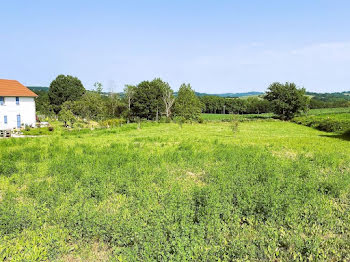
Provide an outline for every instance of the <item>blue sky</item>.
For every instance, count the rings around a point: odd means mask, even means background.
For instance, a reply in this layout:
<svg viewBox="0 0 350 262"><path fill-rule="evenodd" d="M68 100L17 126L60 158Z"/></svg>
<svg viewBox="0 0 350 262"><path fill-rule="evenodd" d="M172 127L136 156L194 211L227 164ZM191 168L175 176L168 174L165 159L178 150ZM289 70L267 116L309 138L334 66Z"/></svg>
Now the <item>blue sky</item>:
<svg viewBox="0 0 350 262"><path fill-rule="evenodd" d="M16 79L26 85L40 85L47 86L59 74L68 74L76 76L81 79L86 88L91 89L96 81L102 82L105 90L121 91L125 84L136 84L143 80L150 80L158 76L168 82L176 91L182 82L189 82L196 91L212 93L258 91L264 91L272 81L293 82L310 91L329 92L350 90L350 1L330 0L302 0L286 1L282 0L200 1L132 0L128 1L50 0L1 1L0 32L0 78Z"/></svg>

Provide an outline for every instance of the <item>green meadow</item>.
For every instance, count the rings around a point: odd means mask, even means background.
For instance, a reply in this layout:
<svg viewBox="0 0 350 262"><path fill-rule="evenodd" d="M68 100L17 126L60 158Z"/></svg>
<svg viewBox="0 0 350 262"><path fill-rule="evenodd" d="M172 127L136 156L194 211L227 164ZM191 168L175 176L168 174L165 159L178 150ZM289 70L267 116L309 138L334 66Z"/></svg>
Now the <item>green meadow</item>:
<svg viewBox="0 0 350 262"><path fill-rule="evenodd" d="M293 123L270 119L258 121L239 122L238 131L232 132L232 122L206 122L202 124L174 124L142 123L139 129L135 123L109 129L66 131L47 136L33 138L1 139L0 145L0 260L13 261L269 261L350 261L350 142L335 133L329 133Z"/></svg>
<svg viewBox="0 0 350 262"><path fill-rule="evenodd" d="M202 119L206 121L219 121L228 122L234 120L240 120L259 119L268 119L273 117L274 115L273 113L253 114L210 114L204 113L202 114L201 115Z"/></svg>

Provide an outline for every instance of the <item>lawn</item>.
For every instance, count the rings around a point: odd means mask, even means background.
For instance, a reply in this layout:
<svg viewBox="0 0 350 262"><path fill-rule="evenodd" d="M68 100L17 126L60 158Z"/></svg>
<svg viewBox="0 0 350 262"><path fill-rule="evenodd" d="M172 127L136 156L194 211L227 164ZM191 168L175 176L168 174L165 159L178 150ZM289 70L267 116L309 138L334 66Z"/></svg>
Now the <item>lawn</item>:
<svg viewBox="0 0 350 262"><path fill-rule="evenodd" d="M140 130L133 124L111 129L98 129L55 133L51 136L32 138L0 139L0 259L18 261L212 261L293 261L310 260L345 261L350 260L350 143L338 135L287 122L270 120L241 122L236 133L232 132L231 123L211 122L200 124L165 124L143 123Z"/></svg>

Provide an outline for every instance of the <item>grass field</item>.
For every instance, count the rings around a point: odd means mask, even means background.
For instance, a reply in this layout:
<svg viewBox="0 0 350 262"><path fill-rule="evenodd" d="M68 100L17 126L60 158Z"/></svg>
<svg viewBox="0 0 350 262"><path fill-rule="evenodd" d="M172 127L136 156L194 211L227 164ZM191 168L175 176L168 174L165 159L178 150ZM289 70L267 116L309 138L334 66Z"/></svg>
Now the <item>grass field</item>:
<svg viewBox="0 0 350 262"><path fill-rule="evenodd" d="M271 118L275 115L271 113L266 113L262 114L244 114L240 115L234 114L202 114L202 118L205 120L210 121L221 121L226 120L228 121L234 119L266 119ZM327 115L327 116L335 114L345 114L343 113L349 114L350 112L350 107L347 107L343 108L328 108L316 109L312 109L306 114L301 115L303 116L318 115Z"/></svg>
<svg viewBox="0 0 350 262"><path fill-rule="evenodd" d="M332 132L336 132L340 133L349 132L350 134L350 108L331 108L327 109L318 109L310 110L307 115L304 115L296 117L292 120L293 122L318 129L322 131Z"/></svg>
<svg viewBox="0 0 350 262"><path fill-rule="evenodd" d="M312 261L350 261L350 144L338 135L323 132L292 123L273 120L241 122L236 133L232 132L231 123L184 124L182 128L175 124L142 124L140 131L132 124L118 128L64 132L45 137L0 140L0 259L12 261L231 261Z"/></svg>
<svg viewBox="0 0 350 262"><path fill-rule="evenodd" d="M312 109L306 114L309 115L320 115L337 114L346 113L350 113L350 107L344 107L342 108L328 108L316 109Z"/></svg>
<svg viewBox="0 0 350 262"><path fill-rule="evenodd" d="M234 119L265 119L272 118L274 114L270 113L258 114L209 114L203 113L205 114L201 114L203 120L210 121L230 121Z"/></svg>

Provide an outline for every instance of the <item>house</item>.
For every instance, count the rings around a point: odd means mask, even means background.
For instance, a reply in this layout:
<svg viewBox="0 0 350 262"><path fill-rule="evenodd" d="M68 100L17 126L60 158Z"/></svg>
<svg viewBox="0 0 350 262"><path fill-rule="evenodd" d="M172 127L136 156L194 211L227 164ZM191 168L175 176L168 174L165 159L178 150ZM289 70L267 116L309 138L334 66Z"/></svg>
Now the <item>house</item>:
<svg viewBox="0 0 350 262"><path fill-rule="evenodd" d="M10 80L0 79L0 130L6 130L16 128L20 128L26 126L35 126L36 120L35 106L35 102L34 98L38 96L29 89L17 81L15 80Z"/></svg>

